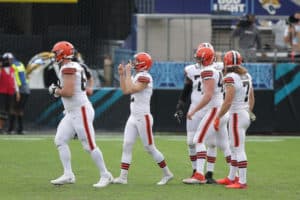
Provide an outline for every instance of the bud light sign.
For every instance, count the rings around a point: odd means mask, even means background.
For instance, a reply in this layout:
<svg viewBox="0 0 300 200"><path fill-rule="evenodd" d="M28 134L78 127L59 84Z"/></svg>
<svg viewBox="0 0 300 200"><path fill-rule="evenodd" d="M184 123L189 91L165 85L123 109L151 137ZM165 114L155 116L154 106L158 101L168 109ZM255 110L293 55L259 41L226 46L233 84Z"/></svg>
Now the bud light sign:
<svg viewBox="0 0 300 200"><path fill-rule="evenodd" d="M218 12L229 12L233 15L240 15L247 14L248 12L248 0L211 0L211 11L215 13Z"/></svg>

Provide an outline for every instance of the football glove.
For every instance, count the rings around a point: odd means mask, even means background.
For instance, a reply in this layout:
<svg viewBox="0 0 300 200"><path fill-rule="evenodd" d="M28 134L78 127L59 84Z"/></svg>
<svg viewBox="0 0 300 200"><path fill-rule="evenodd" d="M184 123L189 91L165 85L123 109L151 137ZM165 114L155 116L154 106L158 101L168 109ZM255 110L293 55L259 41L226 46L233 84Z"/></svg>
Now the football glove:
<svg viewBox="0 0 300 200"><path fill-rule="evenodd" d="M181 110L177 110L174 115L175 118L180 125L183 120L184 116L184 114L182 110Z"/></svg>
<svg viewBox="0 0 300 200"><path fill-rule="evenodd" d="M175 118L180 125L181 123L182 122L184 118L184 114L183 109L184 111L185 103L183 101L179 100L176 106L176 111L174 115Z"/></svg>
<svg viewBox="0 0 300 200"><path fill-rule="evenodd" d="M254 122L256 120L256 116L252 111L248 111L251 122Z"/></svg>
<svg viewBox="0 0 300 200"><path fill-rule="evenodd" d="M55 93L56 89L61 88L59 86L53 83L49 86L48 91L49 89L49 94L55 97L56 99L57 97L58 99L59 95Z"/></svg>

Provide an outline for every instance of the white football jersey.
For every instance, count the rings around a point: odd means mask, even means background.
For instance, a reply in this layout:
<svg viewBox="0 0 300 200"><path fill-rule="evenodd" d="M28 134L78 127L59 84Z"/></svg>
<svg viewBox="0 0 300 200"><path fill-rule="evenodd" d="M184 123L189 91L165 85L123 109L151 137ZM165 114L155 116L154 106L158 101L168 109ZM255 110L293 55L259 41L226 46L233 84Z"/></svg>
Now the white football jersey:
<svg viewBox="0 0 300 200"><path fill-rule="evenodd" d="M185 70L186 76L191 80L193 84L192 86L191 101L191 105L197 105L201 100L203 94L201 90L201 84L200 80L201 66L198 64L194 64L186 66L184 70Z"/></svg>
<svg viewBox="0 0 300 200"><path fill-rule="evenodd" d="M216 70L217 69L218 71L222 71L224 68L224 63L222 62L214 62L213 64Z"/></svg>
<svg viewBox="0 0 300 200"><path fill-rule="evenodd" d="M66 74L75 74L76 78L75 83L75 88L74 95L71 97L62 97L62 100L65 110L72 110L86 104L87 103L89 103L89 100L86 94L85 88L86 84L86 77L83 69L78 63L74 62L70 62L62 66L59 72L59 78L62 88L64 84L63 81L63 75Z"/></svg>
<svg viewBox="0 0 300 200"><path fill-rule="evenodd" d="M134 83L139 82L147 83L148 85L145 89L136 93L131 94L131 101L130 108L131 114L138 115L142 115L149 114L150 112L150 103L153 90L153 80L151 75L146 71L141 71L143 72L138 72L132 79Z"/></svg>
<svg viewBox="0 0 300 200"><path fill-rule="evenodd" d="M204 107L208 109L215 107L220 107L223 101L223 77L222 72L216 69L214 64L211 65L203 68L202 67L201 74L201 90L203 91L204 89L203 84L204 80L213 79L215 80L215 84L213 96L212 97L208 104Z"/></svg>
<svg viewBox="0 0 300 200"><path fill-rule="evenodd" d="M252 87L252 78L249 73L243 74L245 75L240 75L236 73L230 72L232 73L228 73L224 78L224 84L232 84L235 89L235 95L231 106L229 112L235 112L239 110L244 109L248 110L249 108L249 92Z"/></svg>

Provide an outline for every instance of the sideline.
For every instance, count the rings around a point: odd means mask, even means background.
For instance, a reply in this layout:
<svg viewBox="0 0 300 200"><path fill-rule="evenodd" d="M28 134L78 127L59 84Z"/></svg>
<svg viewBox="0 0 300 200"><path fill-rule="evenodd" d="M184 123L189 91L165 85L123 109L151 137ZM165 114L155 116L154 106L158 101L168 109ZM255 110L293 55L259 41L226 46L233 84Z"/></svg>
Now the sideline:
<svg viewBox="0 0 300 200"><path fill-rule="evenodd" d="M50 134L44 134L40 135L0 135L0 140L29 141L51 140L54 139L54 135ZM293 139L300 140L300 136L247 136L246 138L246 142L280 142L289 139ZM123 141L123 135L114 133L116 134L102 135L97 134L96 137L96 141ZM153 137L158 138L163 140L174 141L178 141L183 142L181 141L186 141L186 136L180 135L156 135Z"/></svg>

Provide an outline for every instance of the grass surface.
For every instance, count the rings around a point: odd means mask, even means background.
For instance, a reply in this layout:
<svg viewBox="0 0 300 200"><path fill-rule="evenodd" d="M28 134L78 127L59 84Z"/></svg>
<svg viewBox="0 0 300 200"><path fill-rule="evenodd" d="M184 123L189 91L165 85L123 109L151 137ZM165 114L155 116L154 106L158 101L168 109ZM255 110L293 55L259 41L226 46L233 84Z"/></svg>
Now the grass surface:
<svg viewBox="0 0 300 200"><path fill-rule="evenodd" d="M79 199L128 200L140 199L145 200L171 200L228 199L232 200L261 199L291 199L289 200L300 199L300 158L299 153L300 137L263 137L247 136L246 151L248 158L248 190L229 190L220 185L182 185L181 180L191 174L191 167L187 152L187 148L184 136L156 136L155 141L158 148L165 156L168 165L175 177L168 185L160 186L155 185L161 178L162 172L152 158L144 151L140 141L135 144L132 164L129 172L128 185L110 185L106 188L98 189L93 188L92 184L97 182L99 178L99 173L90 156L83 150L79 141L75 140L70 142L73 169L76 176L76 183L72 185L56 186L51 185L49 181L61 175L62 169L56 148L53 142L54 135L41 136L36 135L14 136L0 135L0 199L32 200L36 199L75 200ZM97 143L103 153L107 166L115 177L119 175L122 143L122 136L97 136ZM222 154L218 151L218 155L214 177L219 178L225 177L229 171Z"/></svg>

